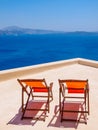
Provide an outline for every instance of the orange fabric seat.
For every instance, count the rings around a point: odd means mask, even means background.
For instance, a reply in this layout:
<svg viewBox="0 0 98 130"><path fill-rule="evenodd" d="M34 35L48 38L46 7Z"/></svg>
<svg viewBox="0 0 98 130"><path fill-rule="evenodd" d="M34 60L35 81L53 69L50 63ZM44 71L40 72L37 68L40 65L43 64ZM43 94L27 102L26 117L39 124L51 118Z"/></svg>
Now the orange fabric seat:
<svg viewBox="0 0 98 130"><path fill-rule="evenodd" d="M44 82L40 82L34 81L35 82L29 81L25 81L24 83L31 88L32 88L33 92L48 92L48 88L46 88L45 84L42 83Z"/></svg>
<svg viewBox="0 0 98 130"><path fill-rule="evenodd" d="M82 82L74 81L70 82L72 81L66 81L66 85L68 89L68 93L84 93L84 92L87 82Z"/></svg>

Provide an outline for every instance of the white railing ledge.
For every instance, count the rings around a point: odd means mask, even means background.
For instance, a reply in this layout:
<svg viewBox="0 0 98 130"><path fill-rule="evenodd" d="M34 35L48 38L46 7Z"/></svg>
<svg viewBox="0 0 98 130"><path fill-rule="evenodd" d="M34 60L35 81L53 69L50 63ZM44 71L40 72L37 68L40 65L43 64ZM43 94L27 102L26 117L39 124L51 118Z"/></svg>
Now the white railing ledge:
<svg viewBox="0 0 98 130"><path fill-rule="evenodd" d="M19 76L31 74L39 73L49 70L58 68L69 65L75 64L79 64L92 67L98 68L98 61L96 61L80 58L73 58L75 59L64 60L53 62L41 64L35 65L24 67L23 67L12 69L0 71L0 81L8 80L9 79L14 78L18 78Z"/></svg>

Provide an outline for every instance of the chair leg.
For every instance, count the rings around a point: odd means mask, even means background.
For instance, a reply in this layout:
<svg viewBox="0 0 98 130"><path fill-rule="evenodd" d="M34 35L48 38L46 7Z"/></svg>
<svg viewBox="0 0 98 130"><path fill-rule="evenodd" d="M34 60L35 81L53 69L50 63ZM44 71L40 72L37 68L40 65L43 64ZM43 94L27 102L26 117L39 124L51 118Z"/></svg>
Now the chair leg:
<svg viewBox="0 0 98 130"><path fill-rule="evenodd" d="M87 94L85 91L84 96L84 105L85 109L84 107L85 113L87 110L87 100L86 102L87 98L86 94Z"/></svg>
<svg viewBox="0 0 98 130"><path fill-rule="evenodd" d="M51 94L50 98L51 96L51 102L53 99L53 95L52 90L50 96Z"/></svg>
<svg viewBox="0 0 98 130"><path fill-rule="evenodd" d="M24 109L21 119L25 118L24 117L24 115L26 111L28 103L30 97L30 93L28 96L28 98Z"/></svg>
<svg viewBox="0 0 98 130"><path fill-rule="evenodd" d="M22 105L21 109L22 107L22 113L24 110L24 90L22 86Z"/></svg>
<svg viewBox="0 0 98 130"><path fill-rule="evenodd" d="M50 111L50 104L48 100L48 114Z"/></svg>
<svg viewBox="0 0 98 130"><path fill-rule="evenodd" d="M65 99L64 98L62 103L61 110L61 123L63 121L63 117L64 107L64 103Z"/></svg>
<svg viewBox="0 0 98 130"><path fill-rule="evenodd" d="M59 109L61 115L61 89L59 87Z"/></svg>
<svg viewBox="0 0 98 130"><path fill-rule="evenodd" d="M87 95L88 101L88 115L90 115L89 103L89 89L88 91L88 97Z"/></svg>

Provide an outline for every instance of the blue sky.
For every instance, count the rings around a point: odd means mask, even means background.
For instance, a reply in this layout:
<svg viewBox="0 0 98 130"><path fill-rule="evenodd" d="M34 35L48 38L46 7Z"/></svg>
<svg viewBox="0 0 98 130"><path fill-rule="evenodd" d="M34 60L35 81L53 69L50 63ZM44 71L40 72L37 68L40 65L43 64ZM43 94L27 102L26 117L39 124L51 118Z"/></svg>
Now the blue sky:
<svg viewBox="0 0 98 130"><path fill-rule="evenodd" d="M98 0L0 0L0 28L2 28L8 26L18 26L27 28L40 29L44 29L62 31L98 31Z"/></svg>

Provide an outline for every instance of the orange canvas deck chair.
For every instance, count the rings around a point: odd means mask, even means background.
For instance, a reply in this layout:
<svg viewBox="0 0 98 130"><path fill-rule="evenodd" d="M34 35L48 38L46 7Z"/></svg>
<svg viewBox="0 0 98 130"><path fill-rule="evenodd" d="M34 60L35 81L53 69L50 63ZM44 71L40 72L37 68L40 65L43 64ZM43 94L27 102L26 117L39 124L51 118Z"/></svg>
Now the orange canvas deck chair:
<svg viewBox="0 0 98 130"><path fill-rule="evenodd" d="M83 120L81 121L87 123L87 113L89 116L89 87L88 80L74 80L74 79L60 80L59 78L58 82L59 80L59 102L60 112L61 118L61 122L65 120L68 121L75 121L82 122L79 120Z"/></svg>
<svg viewBox="0 0 98 130"><path fill-rule="evenodd" d="M50 83L50 84L48 87L46 82L45 79L17 79L22 88L22 106L21 106L23 114L22 113L22 118L20 119L27 118L38 119L38 116L37 118L33 117L29 117L25 116L25 114L28 110L28 112L33 112L37 111L35 112L39 111L44 112L45 116L48 111L49 113L50 107L50 101L54 100L53 99L52 89L53 83ZM43 109L40 105L40 108L38 107L44 100L45 102L44 108ZM28 107L30 102L33 102L33 103L29 109ZM34 102L34 101L38 100L36 101L38 101L35 105Z"/></svg>

